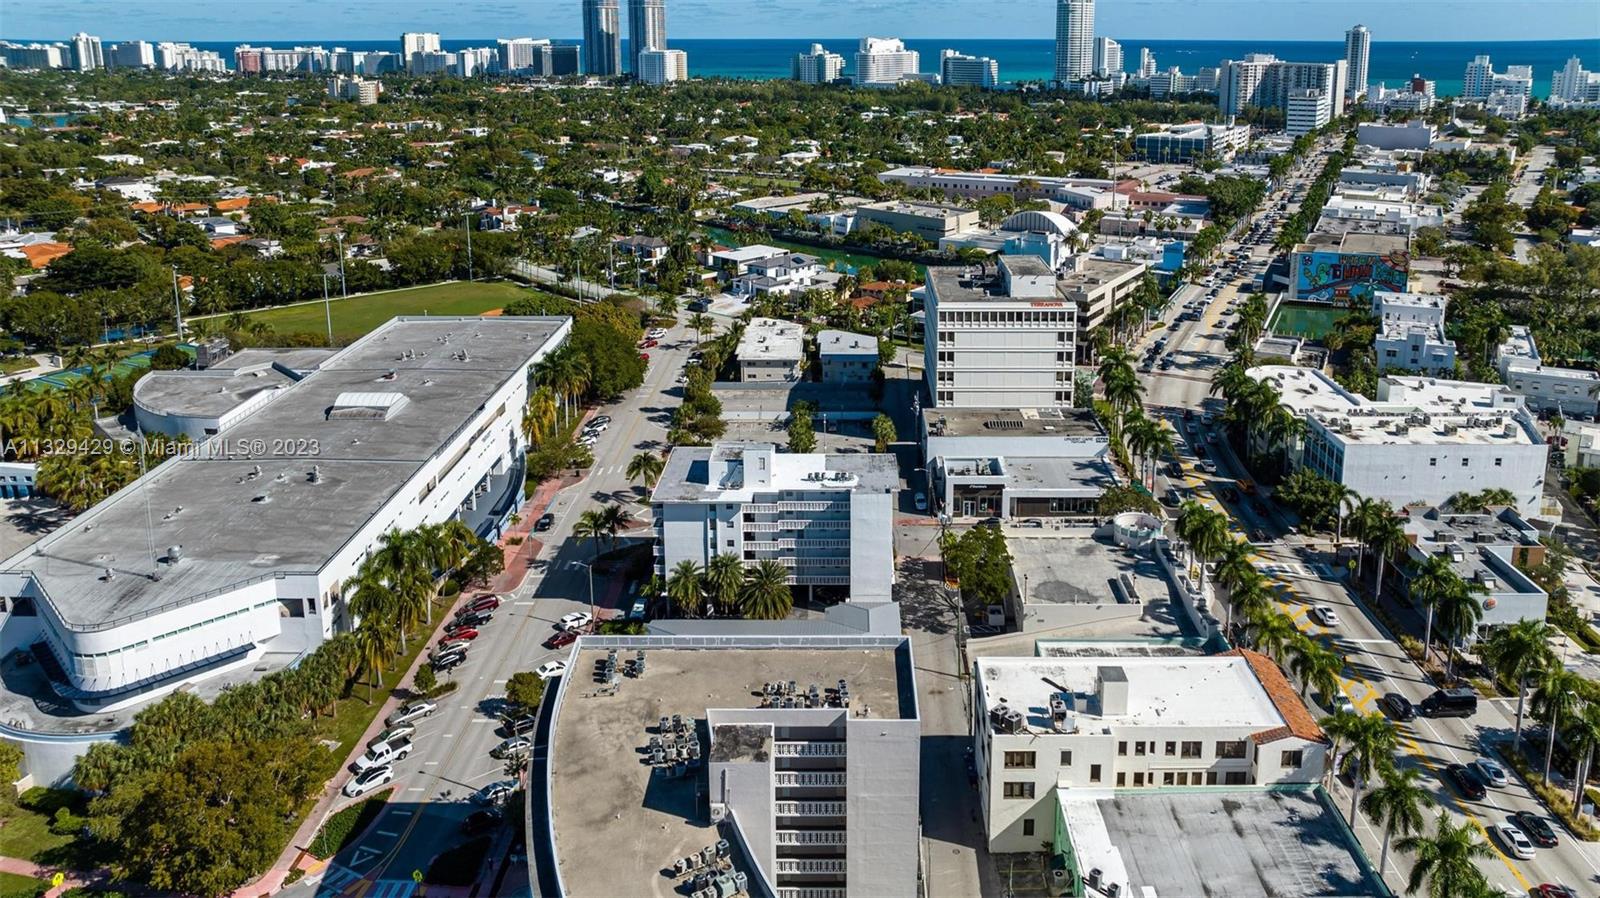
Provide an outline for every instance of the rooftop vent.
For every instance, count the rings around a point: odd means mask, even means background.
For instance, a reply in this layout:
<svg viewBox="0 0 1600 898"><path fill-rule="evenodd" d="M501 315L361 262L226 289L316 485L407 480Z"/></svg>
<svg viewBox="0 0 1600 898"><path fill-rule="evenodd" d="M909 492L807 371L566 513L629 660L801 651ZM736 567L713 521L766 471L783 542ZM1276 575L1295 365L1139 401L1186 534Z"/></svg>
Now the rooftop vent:
<svg viewBox="0 0 1600 898"><path fill-rule="evenodd" d="M983 423L983 428L991 430L998 430L1019 431L1023 429L1023 422L1015 420L990 419Z"/></svg>
<svg viewBox="0 0 1600 898"><path fill-rule="evenodd" d="M266 504L271 501L270 496L266 494L258 494L251 499L252 504Z"/></svg>
<svg viewBox="0 0 1600 898"><path fill-rule="evenodd" d="M408 403L405 394L397 392L344 392L339 395L327 413L328 419L361 419L390 420Z"/></svg>

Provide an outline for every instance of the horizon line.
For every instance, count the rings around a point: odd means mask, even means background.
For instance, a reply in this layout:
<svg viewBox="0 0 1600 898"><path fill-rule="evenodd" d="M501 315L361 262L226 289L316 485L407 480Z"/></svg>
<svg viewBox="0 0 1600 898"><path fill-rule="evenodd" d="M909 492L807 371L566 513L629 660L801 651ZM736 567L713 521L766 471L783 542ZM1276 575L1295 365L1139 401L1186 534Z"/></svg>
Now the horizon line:
<svg viewBox="0 0 1600 898"><path fill-rule="evenodd" d="M1096 34L1123 42L1136 41L1176 43L1246 43L1266 41L1281 43L1343 43L1343 37L1319 38L1289 38L1267 37L1245 38L1167 38L1119 37ZM1526 44L1600 41L1600 33L1590 37L1558 37L1527 39L1506 39L1492 38L1461 40L1401 39L1371 40L1374 45L1388 43L1423 44ZM857 41L865 37L892 36L876 34L781 37L683 37L675 40L695 41L801 42L814 40ZM185 38L180 40L213 43L260 41L378 41L391 39L375 37L297 37L230 38ZM908 41L996 41L1054 43L1054 37L961 37L933 36L929 37L898 37ZM487 36L448 37L440 33L440 40L459 41L493 41L510 38L503 35ZM71 41L71 35L62 38L26 37L0 37L4 41ZM157 40L156 38L127 37L104 38L98 35L90 35L104 41ZM541 39L581 42L582 36L549 36ZM514 37L533 37L525 33ZM629 39L625 34L621 39L625 42ZM159 40L179 40L172 38L160 38Z"/></svg>

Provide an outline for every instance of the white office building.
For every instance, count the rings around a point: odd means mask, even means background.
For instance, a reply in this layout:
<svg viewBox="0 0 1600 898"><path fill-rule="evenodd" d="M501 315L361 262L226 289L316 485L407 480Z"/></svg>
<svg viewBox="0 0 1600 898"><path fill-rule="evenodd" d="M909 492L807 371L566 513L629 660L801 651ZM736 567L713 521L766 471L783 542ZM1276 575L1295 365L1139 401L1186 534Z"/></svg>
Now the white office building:
<svg viewBox="0 0 1600 898"><path fill-rule="evenodd" d="M1285 112L1285 132L1290 135L1297 136L1315 131L1328 123L1331 115L1331 104L1329 96L1321 90L1308 89L1291 92L1286 99Z"/></svg>
<svg viewBox="0 0 1600 898"><path fill-rule="evenodd" d="M1504 384L1523 397L1531 408L1558 413L1567 416L1600 414L1600 374L1592 370L1547 366L1543 364L1533 336L1525 325L1512 325L1508 339L1497 348L1496 364Z"/></svg>
<svg viewBox="0 0 1600 898"><path fill-rule="evenodd" d="M1124 60L1123 46L1118 42L1110 37L1095 37L1093 56L1093 74L1097 77L1106 77L1123 72Z"/></svg>
<svg viewBox="0 0 1600 898"><path fill-rule="evenodd" d="M1467 66L1463 77L1462 97L1468 99L1486 99L1498 92L1531 97L1533 80L1532 66L1508 66L1504 72L1495 72L1488 55L1477 55Z"/></svg>
<svg viewBox="0 0 1600 898"><path fill-rule="evenodd" d="M1376 122L1363 122L1357 125L1357 145L1368 146L1383 150L1427 150L1436 138L1437 132L1433 125L1419 119L1397 124L1388 124Z"/></svg>
<svg viewBox="0 0 1600 898"><path fill-rule="evenodd" d="M1133 796L1135 790L1171 787L1234 789L1316 783L1324 772L1329 741L1312 714L1274 662L1252 651L1236 650L1221 655L1132 655L1061 657L981 657L974 662L973 754L978 774L978 794L989 851L996 853L1036 852L1056 828L1062 801L1081 794Z"/></svg>
<svg viewBox="0 0 1600 898"><path fill-rule="evenodd" d="M1211 159L1222 162L1229 161L1249 144L1252 129L1247 125L1209 124L1201 122L1187 122L1182 124L1168 125L1157 131L1135 134L1134 139L1135 150L1144 159L1163 162L1189 162L1201 159Z"/></svg>
<svg viewBox="0 0 1600 898"><path fill-rule="evenodd" d="M1055 65L1055 81L1063 83L1086 80L1094 74L1095 0L1057 0L1054 61Z"/></svg>
<svg viewBox="0 0 1600 898"><path fill-rule="evenodd" d="M1363 496L1401 503L1441 504L1457 493L1504 487L1517 497L1517 509L1526 515L1539 511L1548 448L1520 396L1505 386L1451 381L1428 377L1381 377L1376 401L1350 392L1319 370L1282 366L1259 366L1247 373L1277 388L1284 406L1307 423L1305 435L1286 449L1289 465L1307 467Z"/></svg>
<svg viewBox="0 0 1600 898"><path fill-rule="evenodd" d="M1525 620L1544 621L1548 608L1548 595L1524 571L1544 562L1547 548L1540 541L1540 531L1510 508L1493 509L1491 513L1465 514L1423 505L1405 508L1404 532L1410 544L1407 553L1413 563L1412 574L1431 557L1443 556L1457 575L1474 589L1473 600L1479 603L1482 612L1473 637L1493 627L1504 626Z"/></svg>
<svg viewBox="0 0 1600 898"><path fill-rule="evenodd" d="M899 83L904 76L919 74L920 58L918 52L906 49L902 41L897 38L864 37L860 41L858 51L855 56L855 83L885 85Z"/></svg>
<svg viewBox="0 0 1600 898"><path fill-rule="evenodd" d="M1077 320L1076 305L1058 293L1055 272L1038 257L1001 255L994 264L975 267L929 267L925 306L925 367L928 391L937 408L991 408L1002 407L1069 408L1073 405Z"/></svg>
<svg viewBox="0 0 1600 898"><path fill-rule="evenodd" d="M805 83L818 84L827 84L838 80L844 72L845 61L843 56L827 51L820 43L813 43L808 52L796 54L792 61L792 79Z"/></svg>
<svg viewBox="0 0 1600 898"><path fill-rule="evenodd" d="M107 53L107 63L109 68L154 68L156 64L155 45L148 41L136 40L122 42L111 46Z"/></svg>
<svg viewBox="0 0 1600 898"><path fill-rule="evenodd" d="M882 602L891 600L895 577L892 532L898 474L893 455L864 454L782 453L769 443L720 442L710 447L674 448L652 494L657 573L665 579L684 559L704 568L716 554L733 554L749 569L764 560L774 560L789 570L788 583L797 586L846 587L851 602Z"/></svg>
<svg viewBox="0 0 1600 898"><path fill-rule="evenodd" d="M1363 25L1358 24L1346 32L1346 52L1347 78L1346 95L1349 100L1356 101L1366 92L1371 48L1371 32Z"/></svg>
<svg viewBox="0 0 1600 898"><path fill-rule="evenodd" d="M1441 295L1374 290L1371 302L1371 313L1379 320L1374 342L1377 369L1381 373L1395 368L1415 372L1446 375L1455 373L1456 346L1444 333L1447 298Z"/></svg>
<svg viewBox="0 0 1600 898"><path fill-rule="evenodd" d="M951 49L941 51L940 58L942 83L955 86L970 86L993 88L999 86L998 62L992 58L966 55Z"/></svg>
<svg viewBox="0 0 1600 898"><path fill-rule="evenodd" d="M501 39L497 40L498 65L501 72L509 74L538 71L542 50L550 45L550 41L546 39L525 38Z"/></svg>
<svg viewBox="0 0 1600 898"><path fill-rule="evenodd" d="M685 51L676 49L653 49L641 51L635 58L637 66L636 75L639 81L648 84L663 84L688 80L687 56Z"/></svg>
<svg viewBox="0 0 1600 898"><path fill-rule="evenodd" d="M632 58L630 69L639 80L645 80L646 66L651 65L651 74L660 74L659 62L646 63L641 54L649 51L662 51L667 49L666 16L666 0L629 0L629 47ZM657 84L672 80L686 80L687 75L677 78L664 78L647 82Z"/></svg>
<svg viewBox="0 0 1600 898"><path fill-rule="evenodd" d="M71 44L72 67L77 71L88 71L107 67L100 38L80 32L72 35Z"/></svg>
<svg viewBox="0 0 1600 898"><path fill-rule="evenodd" d="M1140 60L1138 69L1136 73L1137 77L1147 79L1155 74L1157 68L1157 64L1152 51L1147 47L1143 47L1140 51Z"/></svg>
<svg viewBox="0 0 1600 898"><path fill-rule="evenodd" d="M1242 60L1224 60L1219 73L1218 100L1219 108L1224 115L1239 115L1247 107L1288 110L1290 99L1307 91L1318 91L1327 97L1329 120L1343 116L1347 76L1347 62L1342 59L1332 63L1304 63L1283 61L1270 54L1249 54ZM1302 102L1301 115L1308 111Z"/></svg>

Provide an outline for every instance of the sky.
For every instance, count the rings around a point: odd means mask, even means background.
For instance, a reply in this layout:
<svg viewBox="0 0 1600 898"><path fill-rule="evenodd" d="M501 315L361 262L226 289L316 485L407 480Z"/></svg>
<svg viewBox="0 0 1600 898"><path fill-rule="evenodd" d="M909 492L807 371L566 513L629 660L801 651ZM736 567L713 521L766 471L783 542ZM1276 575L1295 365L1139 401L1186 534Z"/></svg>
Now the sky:
<svg viewBox="0 0 1600 898"><path fill-rule="evenodd" d="M400 31L438 31L447 40L522 36L576 39L580 34L580 0L173 0L0 0L0 37L63 39L80 30L108 39L157 39L199 41L319 39L372 40L397 39ZM1593 38L1600 44L1600 3L1595 0L1099 0L1096 32L1122 39L1177 40L1340 40L1351 24L1366 23L1377 41L1500 41ZM853 38L868 34L912 38L1052 38L1055 0L667 0L670 38Z"/></svg>

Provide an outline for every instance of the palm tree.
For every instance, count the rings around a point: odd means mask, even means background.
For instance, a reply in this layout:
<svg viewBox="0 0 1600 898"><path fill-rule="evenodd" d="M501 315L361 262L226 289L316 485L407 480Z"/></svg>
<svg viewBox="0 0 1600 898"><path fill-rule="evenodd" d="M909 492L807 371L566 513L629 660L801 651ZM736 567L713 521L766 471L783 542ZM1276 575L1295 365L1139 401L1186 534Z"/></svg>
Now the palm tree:
<svg viewBox="0 0 1600 898"><path fill-rule="evenodd" d="M700 566L691 559L683 559L675 565L668 578L666 591L669 599L685 616L692 617L699 615L703 604L704 594L702 587Z"/></svg>
<svg viewBox="0 0 1600 898"><path fill-rule="evenodd" d="M1549 665L1538 673L1539 683L1532 697L1534 712L1548 721L1548 734L1543 776L1546 782L1549 780L1555 737L1561 719L1570 717L1578 702L1579 690L1585 688L1586 684L1580 675L1559 665Z"/></svg>
<svg viewBox="0 0 1600 898"><path fill-rule="evenodd" d="M611 549L615 550L618 534L631 523L632 515L618 504L605 505L599 514L600 524L606 536Z"/></svg>
<svg viewBox="0 0 1600 898"><path fill-rule="evenodd" d="M1551 628L1543 621L1525 619L1506 627L1497 628L1483 641L1478 650L1481 657L1503 681L1517 683L1518 701L1514 734L1513 751L1519 750L1529 678L1555 660L1548 643Z"/></svg>
<svg viewBox="0 0 1600 898"><path fill-rule="evenodd" d="M372 620L355 629L355 637L358 657L362 666L369 674L367 684L368 688L367 703L371 704L373 687L380 679L390 654L390 641L385 627L377 620Z"/></svg>
<svg viewBox="0 0 1600 898"><path fill-rule="evenodd" d="M1250 632L1252 643L1257 649L1277 661L1281 664L1290 645L1296 638L1303 636L1288 615L1275 611L1269 611L1251 621Z"/></svg>
<svg viewBox="0 0 1600 898"><path fill-rule="evenodd" d="M1400 521L1392 512L1368 523L1364 538L1375 556L1377 570L1374 589L1375 604L1381 597L1386 562L1391 562L1407 551L1410 545Z"/></svg>
<svg viewBox="0 0 1600 898"><path fill-rule="evenodd" d="M433 586L433 554L423 532L391 530L382 536L378 550L371 557L375 572L387 585L394 595L394 618L400 633L400 651L405 652L405 631L423 619L425 614L431 622L431 597Z"/></svg>
<svg viewBox="0 0 1600 898"><path fill-rule="evenodd" d="M1323 718L1319 722L1324 731L1332 740L1328 756L1329 764L1325 774L1332 769L1332 761L1339 757L1341 745L1359 724L1357 715L1348 711L1337 711L1332 714Z"/></svg>
<svg viewBox="0 0 1600 898"><path fill-rule="evenodd" d="M1424 655L1430 650L1435 608L1446 596L1464 588L1459 576L1452 567L1446 555L1432 555L1427 558L1410 584L1412 594L1422 602L1426 610L1425 635L1423 645Z"/></svg>
<svg viewBox="0 0 1600 898"><path fill-rule="evenodd" d="M1575 757L1574 766L1573 807L1581 819L1583 789L1589 777L1593 754L1600 745L1600 707L1590 704L1572 718L1567 729L1566 740L1569 744Z"/></svg>
<svg viewBox="0 0 1600 898"><path fill-rule="evenodd" d="M1290 654L1289 665L1302 684L1300 693L1303 699L1309 689L1314 688L1330 705L1340 690L1339 674L1344 668L1344 658L1339 653L1320 644L1302 634L1300 638L1291 642L1288 648Z"/></svg>
<svg viewBox="0 0 1600 898"><path fill-rule="evenodd" d="M688 325L696 332L697 342L703 341L703 335L705 331L710 330L713 326L713 319L708 315L704 313L696 313L691 315L688 321Z"/></svg>
<svg viewBox="0 0 1600 898"><path fill-rule="evenodd" d="M1391 838L1398 832L1402 837L1411 835L1421 830L1423 825L1422 809L1433 804L1430 792L1419 782L1423 773L1417 768L1400 769L1391 766L1380 768L1381 784L1368 793L1361 801L1361 808L1373 819L1384 827L1384 837L1380 856L1379 877L1385 873Z"/></svg>
<svg viewBox="0 0 1600 898"><path fill-rule="evenodd" d="M1273 607L1276 597L1265 578L1258 575L1241 584L1229 593L1229 625L1234 614L1246 620L1255 620L1259 616L1273 612ZM1287 617L1280 613L1279 617Z"/></svg>
<svg viewBox="0 0 1600 898"><path fill-rule="evenodd" d="M730 553L721 553L713 556L707 563L705 571L706 590L719 614L727 615L733 613L738 606L740 590L744 580L744 568L742 562L737 556Z"/></svg>
<svg viewBox="0 0 1600 898"><path fill-rule="evenodd" d="M1200 573L1200 591L1204 592L1207 581L1206 562L1220 554L1231 540L1226 516L1191 499L1182 506L1176 528L1179 535L1183 538L1199 561Z"/></svg>
<svg viewBox="0 0 1600 898"><path fill-rule="evenodd" d="M1494 857L1495 853L1488 845L1477 839L1473 825L1467 822L1453 827L1446 813L1440 812L1435 821L1434 835L1411 835L1397 841L1396 848L1414 854L1413 865L1406 887L1407 894L1415 894L1426 886L1427 898L1455 898L1476 893L1485 886L1484 876L1476 865L1476 860Z"/></svg>
<svg viewBox="0 0 1600 898"><path fill-rule="evenodd" d="M523 436L528 443L535 447L542 446L555 429L558 411L555 391L547 385L540 385L534 389L526 406L521 424Z"/></svg>
<svg viewBox="0 0 1600 898"><path fill-rule="evenodd" d="M626 476L632 481L643 481L646 488L652 488L664 469L665 461L661 456L653 452L638 452L631 457L626 469Z"/></svg>
<svg viewBox="0 0 1600 898"><path fill-rule="evenodd" d="M746 572L744 583L740 593L740 608L746 618L760 620L781 620L787 617L792 609L792 593L788 582L789 574L787 569L775 560L767 559L761 561L753 568Z"/></svg>
<svg viewBox="0 0 1600 898"><path fill-rule="evenodd" d="M606 524L601 512L593 509L589 509L580 514L573 527L573 536L580 540L589 539L594 540L595 554L599 555L601 540L607 535Z"/></svg>
<svg viewBox="0 0 1600 898"><path fill-rule="evenodd" d="M1357 715L1357 723L1345 734L1351 746L1344 756L1343 771L1351 778L1352 796L1349 812L1349 826L1354 827L1359 798L1364 785L1376 770L1391 767L1398 740L1394 727L1388 719L1380 714Z"/></svg>
<svg viewBox="0 0 1600 898"><path fill-rule="evenodd" d="M1444 595L1438 603L1438 613L1442 629L1447 635L1447 680L1452 679L1457 644L1469 634L1482 618L1484 611L1483 605L1475 595L1484 591L1484 586L1475 580L1470 582L1457 577L1456 581L1459 586Z"/></svg>

